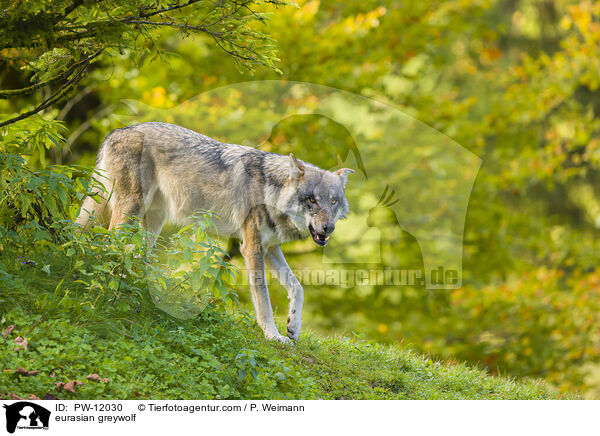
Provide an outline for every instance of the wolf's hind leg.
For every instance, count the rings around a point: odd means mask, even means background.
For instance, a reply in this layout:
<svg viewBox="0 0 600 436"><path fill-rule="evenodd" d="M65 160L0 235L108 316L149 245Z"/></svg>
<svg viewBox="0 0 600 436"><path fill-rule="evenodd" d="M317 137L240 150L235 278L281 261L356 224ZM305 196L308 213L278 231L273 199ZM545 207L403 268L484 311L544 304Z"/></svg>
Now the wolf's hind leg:
<svg viewBox="0 0 600 436"><path fill-rule="evenodd" d="M287 322L287 335L290 339L297 340L300 334L302 322L303 292L303 288L291 269L287 263L280 246L270 247L265 258L267 265L271 271L277 278L282 285L288 292L289 308Z"/></svg>
<svg viewBox="0 0 600 436"><path fill-rule="evenodd" d="M91 223L95 223L97 225L104 225L106 220L106 200L101 198L100 202L95 201L92 197L86 197L83 202L75 222L84 229L88 227Z"/></svg>
<svg viewBox="0 0 600 436"><path fill-rule="evenodd" d="M138 201L134 199L133 201L123 202L118 202L116 201L113 207L110 223L109 230L115 229L124 224L133 216L140 217L143 212L143 208L141 199Z"/></svg>
<svg viewBox="0 0 600 436"><path fill-rule="evenodd" d="M135 216L141 218L145 215L145 196L151 194L150 189L153 173L148 164L148 159L143 152L143 135L125 131L116 131L108 138L104 153L102 165L106 170L108 175L113 182L113 191L109 202L112 212L109 228L111 230L115 229L127 222L130 217Z"/></svg>
<svg viewBox="0 0 600 436"><path fill-rule="evenodd" d="M152 247L160 234L167 217L166 210L162 209L151 207L146 213L144 217L143 224L148 233L147 241L148 243L148 248Z"/></svg>

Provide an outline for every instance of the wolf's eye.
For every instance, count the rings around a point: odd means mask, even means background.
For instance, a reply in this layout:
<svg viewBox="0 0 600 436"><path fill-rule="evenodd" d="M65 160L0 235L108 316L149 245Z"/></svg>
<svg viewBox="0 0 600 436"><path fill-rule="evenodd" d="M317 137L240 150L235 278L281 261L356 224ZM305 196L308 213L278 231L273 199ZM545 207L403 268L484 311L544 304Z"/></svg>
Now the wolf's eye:
<svg viewBox="0 0 600 436"><path fill-rule="evenodd" d="M332 199L331 202L332 205L334 205L338 202L337 201L336 199Z"/></svg>
<svg viewBox="0 0 600 436"><path fill-rule="evenodd" d="M309 200L311 203L315 203L316 201L314 196L310 196L309 199Z"/></svg>

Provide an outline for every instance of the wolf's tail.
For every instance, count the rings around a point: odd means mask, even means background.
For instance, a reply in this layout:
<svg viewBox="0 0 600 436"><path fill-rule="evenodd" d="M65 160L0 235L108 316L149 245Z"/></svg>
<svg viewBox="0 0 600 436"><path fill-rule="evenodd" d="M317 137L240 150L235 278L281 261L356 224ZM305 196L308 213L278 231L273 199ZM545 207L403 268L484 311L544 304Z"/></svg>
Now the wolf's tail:
<svg viewBox="0 0 600 436"><path fill-rule="evenodd" d="M90 196L84 198L83 202L76 220L77 224L84 228L94 225L106 226L110 219L110 210L109 201L112 187L111 178L107 177L107 173L104 168L103 157L103 149L101 146L95 170L94 178L96 182L100 182L105 188L105 191L99 187L94 188Z"/></svg>
<svg viewBox="0 0 600 436"><path fill-rule="evenodd" d="M104 198L105 194L103 193L94 193L93 196L87 196L84 200L75 222L83 228L87 228L92 223L103 226L108 222L109 218L108 201Z"/></svg>

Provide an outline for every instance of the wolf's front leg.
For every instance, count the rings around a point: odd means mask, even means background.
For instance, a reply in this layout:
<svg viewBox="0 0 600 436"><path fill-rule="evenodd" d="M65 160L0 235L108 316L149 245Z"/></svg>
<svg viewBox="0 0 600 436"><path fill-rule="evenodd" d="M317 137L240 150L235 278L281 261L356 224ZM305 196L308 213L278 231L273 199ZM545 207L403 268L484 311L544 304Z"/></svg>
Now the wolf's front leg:
<svg viewBox="0 0 600 436"><path fill-rule="evenodd" d="M276 340L282 343L291 343L290 339L280 334L275 324L267 286L264 264L264 252L257 236L254 232L250 231L244 233L244 239L241 248L241 252L244 257L249 276L249 283L258 323L264 333L266 338L270 340Z"/></svg>
<svg viewBox="0 0 600 436"><path fill-rule="evenodd" d="M288 292L289 305L289 309L287 321L287 336L293 340L297 340L300 334L302 322L303 289L300 283L287 263L280 246L270 247L265 258L269 268Z"/></svg>

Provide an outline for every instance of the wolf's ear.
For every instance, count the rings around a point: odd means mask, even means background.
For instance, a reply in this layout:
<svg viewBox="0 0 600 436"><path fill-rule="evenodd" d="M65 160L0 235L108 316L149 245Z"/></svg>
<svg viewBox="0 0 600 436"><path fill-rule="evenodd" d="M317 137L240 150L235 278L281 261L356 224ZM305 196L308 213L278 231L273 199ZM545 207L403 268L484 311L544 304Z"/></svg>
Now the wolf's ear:
<svg viewBox="0 0 600 436"><path fill-rule="evenodd" d="M296 179L304 175L305 168L303 164L295 157L293 153L289 153L290 161L289 165L290 171L290 176L294 179Z"/></svg>
<svg viewBox="0 0 600 436"><path fill-rule="evenodd" d="M353 169L346 168L342 168L335 171L334 170L334 174L338 175L341 179L342 180L342 184L345 186L347 182L347 176L355 172Z"/></svg>

